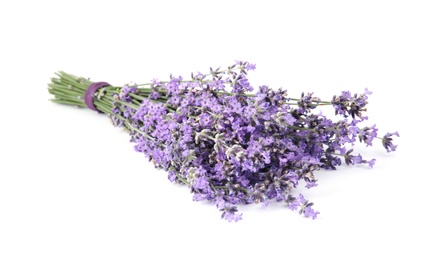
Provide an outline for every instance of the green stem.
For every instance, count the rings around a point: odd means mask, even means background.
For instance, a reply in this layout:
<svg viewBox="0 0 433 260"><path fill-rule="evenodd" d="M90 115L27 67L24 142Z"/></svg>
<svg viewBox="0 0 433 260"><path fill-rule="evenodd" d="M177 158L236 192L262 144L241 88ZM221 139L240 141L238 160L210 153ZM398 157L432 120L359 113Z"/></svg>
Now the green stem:
<svg viewBox="0 0 433 260"><path fill-rule="evenodd" d="M181 176L180 175L176 170L175 173L178 179L179 179L185 184L188 186L191 186L191 184L187 182L187 180Z"/></svg>
<svg viewBox="0 0 433 260"><path fill-rule="evenodd" d="M72 101L60 99L49 99L53 102L60 104L76 106L82 107L86 107L86 105L85 104Z"/></svg>

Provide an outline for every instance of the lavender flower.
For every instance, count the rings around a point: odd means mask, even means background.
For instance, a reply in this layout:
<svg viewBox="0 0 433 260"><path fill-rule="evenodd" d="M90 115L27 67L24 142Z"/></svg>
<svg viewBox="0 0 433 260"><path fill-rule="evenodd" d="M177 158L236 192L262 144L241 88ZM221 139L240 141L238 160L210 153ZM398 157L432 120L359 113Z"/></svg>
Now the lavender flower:
<svg viewBox="0 0 433 260"><path fill-rule="evenodd" d="M260 86L257 92L252 94L253 88L247 77L247 71L255 71L256 65L243 61L238 61L226 69L211 69L208 74L197 72L191 74L191 79L170 76L168 81L153 80L145 85L129 84L122 87L106 87L97 93L98 99L94 101L96 108L111 117L114 124L128 130L136 151L142 153L157 167L165 170L170 181L188 186L195 201L211 201L222 213L220 217L230 222L236 222L242 219L242 213L238 213L237 205L256 203L265 207L272 202L285 202L290 210L297 210L305 217L315 219L320 213L312 208L313 203L306 200L302 194L295 194L299 184L309 188L317 187L315 172L322 169L336 170L344 160L347 165L364 164L373 167L376 159L365 159L360 154L354 155L354 146L357 140L371 147L379 129L375 125L361 128L360 123L368 119L363 114L366 110L367 100L371 92L366 89L364 93L359 95L344 91L330 101L324 101L310 93L302 93L299 99L289 97L284 89L273 90L267 86ZM60 79L54 79L49 91L56 96L56 102L70 104L70 100L65 98L64 87L76 95L75 91L82 96L91 82L60 72ZM342 120L334 122L321 113L314 113L314 109L322 105L333 105L336 115L343 116ZM397 146L392 143L398 132L385 134L381 141L387 151L394 151ZM69 90L70 82L74 82L77 90ZM72 104L85 105L81 99Z"/></svg>
<svg viewBox="0 0 433 260"><path fill-rule="evenodd" d="M395 145L392 143L393 139L392 136L396 136L399 137L399 133L397 132L392 132L394 133L389 133L385 134L385 135L382 139L382 143L385 148L387 151L388 152L395 151L397 147L397 145Z"/></svg>
<svg viewBox="0 0 433 260"><path fill-rule="evenodd" d="M226 206L222 209L219 210L223 212L221 218L225 219L229 222L233 222L232 221L236 222L242 219L242 213L237 213L237 208L233 206Z"/></svg>
<svg viewBox="0 0 433 260"><path fill-rule="evenodd" d="M366 111L366 105L368 104L367 97L373 93L366 88L364 94L359 95L357 94L351 95L350 91L343 91L340 96L334 96L331 102L335 109L335 114L340 114L346 117L350 115L353 119L356 116L362 120L369 119L363 116L362 112Z"/></svg>
<svg viewBox="0 0 433 260"><path fill-rule="evenodd" d="M312 207L314 204L315 203L310 202L304 198L302 194L299 194L298 199L301 209L299 210L299 214L303 214L305 217L309 218L316 219L317 215L321 213L313 210Z"/></svg>

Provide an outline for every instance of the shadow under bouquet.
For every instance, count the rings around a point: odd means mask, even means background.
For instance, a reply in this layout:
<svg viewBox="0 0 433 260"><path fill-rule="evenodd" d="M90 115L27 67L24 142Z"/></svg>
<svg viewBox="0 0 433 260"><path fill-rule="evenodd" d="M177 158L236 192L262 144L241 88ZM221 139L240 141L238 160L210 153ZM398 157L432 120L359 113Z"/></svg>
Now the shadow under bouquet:
<svg viewBox="0 0 433 260"><path fill-rule="evenodd" d="M299 184L310 188L318 186L314 173L320 169L335 170L341 165L365 164L373 168L376 159L366 159L359 154L354 153L353 146L358 142L371 146L377 138L388 152L395 151L397 146L393 144L393 136L399 136L398 132L388 133L379 138L377 126L361 127L359 123L368 119L364 114L370 93L367 88L363 94L352 94L347 90L327 101L323 101L311 93L302 93L298 99L290 97L285 89L275 90L263 85L254 92L246 73L255 69L255 65L247 62L238 61L224 69L211 69L207 74L198 73L192 74L187 78L170 76L165 82L154 78L150 83L113 86L105 82L96 82L59 71L49 84L49 92L55 97L51 100L57 103L87 108L103 113L110 117L114 125L125 128L129 133L136 151L144 154L156 167L164 169L170 181L188 186L195 201L210 201L222 212L221 217L231 222L241 220L242 216L235 205L257 203L266 206L272 201L283 203L290 209L314 220L319 213L302 194L295 191ZM331 120L320 112L312 112L319 106L332 106L341 120Z"/></svg>

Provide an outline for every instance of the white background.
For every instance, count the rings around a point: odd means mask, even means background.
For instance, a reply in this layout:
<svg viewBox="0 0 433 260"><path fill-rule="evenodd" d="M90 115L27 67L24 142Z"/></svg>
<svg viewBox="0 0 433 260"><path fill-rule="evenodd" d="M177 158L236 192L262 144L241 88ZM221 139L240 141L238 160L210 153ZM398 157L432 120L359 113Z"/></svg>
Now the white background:
<svg viewBox="0 0 433 260"><path fill-rule="evenodd" d="M0 6L0 123L0 259L277 259L394 259L432 259L432 223L431 110L433 78L433 9L430 1L123 1L1 1ZM298 97L302 91L315 93L325 101L343 90L362 92L366 87L373 91L369 106L369 124L377 124L381 133L399 130L397 153L387 153L378 141L374 147L357 146L365 157L378 159L375 168L342 166L336 171L318 171L319 186L304 193L321 213L316 221L306 219L278 204L262 209L255 205L241 207L244 219L236 224L223 221L213 205L193 202L188 189L168 182L165 172L154 169L143 155L135 152L127 134L111 125L108 119L91 111L50 103L46 85L55 71L60 70L117 85L147 82L153 78L167 79L170 73L188 76L190 72L207 71L209 67L228 66L236 60L245 60L257 64L257 70L250 74L252 84L286 88L292 96Z"/></svg>

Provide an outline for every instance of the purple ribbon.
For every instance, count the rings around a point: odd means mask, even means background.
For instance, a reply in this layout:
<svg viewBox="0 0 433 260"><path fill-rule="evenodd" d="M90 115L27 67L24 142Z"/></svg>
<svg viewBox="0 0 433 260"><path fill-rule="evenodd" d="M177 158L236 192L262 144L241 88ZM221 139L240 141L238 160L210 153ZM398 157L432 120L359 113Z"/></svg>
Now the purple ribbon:
<svg viewBox="0 0 433 260"><path fill-rule="evenodd" d="M88 87L84 95L84 101L88 108L89 108L95 111L101 112L95 106L93 102L93 98L95 93L99 88L107 86L110 86L110 84L106 82L94 82Z"/></svg>

